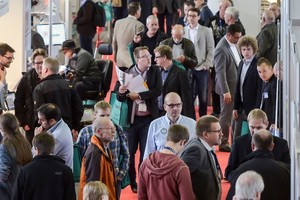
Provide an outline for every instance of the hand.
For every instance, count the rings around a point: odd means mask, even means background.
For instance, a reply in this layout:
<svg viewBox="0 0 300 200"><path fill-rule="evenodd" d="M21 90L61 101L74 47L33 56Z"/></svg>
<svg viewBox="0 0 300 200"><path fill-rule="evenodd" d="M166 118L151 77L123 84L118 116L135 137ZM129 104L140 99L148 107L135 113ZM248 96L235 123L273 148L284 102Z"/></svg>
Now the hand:
<svg viewBox="0 0 300 200"><path fill-rule="evenodd" d="M181 17L182 15L181 9L177 9L178 16Z"/></svg>
<svg viewBox="0 0 300 200"><path fill-rule="evenodd" d="M158 10L157 7L153 7L152 9L152 13L153 15L157 15L158 14Z"/></svg>
<svg viewBox="0 0 300 200"><path fill-rule="evenodd" d="M141 40L141 36L138 32L138 34L135 34L134 39L133 38L134 43L139 43Z"/></svg>
<svg viewBox="0 0 300 200"><path fill-rule="evenodd" d="M7 72L5 67L2 69L0 69L0 81L4 82Z"/></svg>
<svg viewBox="0 0 300 200"><path fill-rule="evenodd" d="M29 131L30 129L31 128L27 125L26 125L22 128L26 131Z"/></svg>
<svg viewBox="0 0 300 200"><path fill-rule="evenodd" d="M122 178L118 176L115 178L119 181L122 181Z"/></svg>
<svg viewBox="0 0 300 200"><path fill-rule="evenodd" d="M133 100L139 99L139 94L134 92L130 92L129 94L128 92L128 96L131 100L135 101Z"/></svg>
<svg viewBox="0 0 300 200"><path fill-rule="evenodd" d="M231 103L232 100L231 95L230 93L225 93L224 95L223 93L224 103L227 104Z"/></svg>
<svg viewBox="0 0 300 200"><path fill-rule="evenodd" d="M119 93L121 94L125 94L123 93L127 92L127 86L121 85L119 88Z"/></svg>
<svg viewBox="0 0 300 200"><path fill-rule="evenodd" d="M234 120L237 120L238 118L238 110L233 110L232 117L233 115Z"/></svg>
<svg viewBox="0 0 300 200"><path fill-rule="evenodd" d="M35 136L43 132L44 130L44 129L41 125L40 127L36 127L34 131L34 136Z"/></svg>
<svg viewBox="0 0 300 200"><path fill-rule="evenodd" d="M185 56L183 55L180 56L175 59L181 63L183 63L185 59Z"/></svg>
<svg viewBox="0 0 300 200"><path fill-rule="evenodd" d="M73 137L73 142L75 143L77 141L78 135L78 131L77 131L73 129L72 128L72 132L71 130Z"/></svg>

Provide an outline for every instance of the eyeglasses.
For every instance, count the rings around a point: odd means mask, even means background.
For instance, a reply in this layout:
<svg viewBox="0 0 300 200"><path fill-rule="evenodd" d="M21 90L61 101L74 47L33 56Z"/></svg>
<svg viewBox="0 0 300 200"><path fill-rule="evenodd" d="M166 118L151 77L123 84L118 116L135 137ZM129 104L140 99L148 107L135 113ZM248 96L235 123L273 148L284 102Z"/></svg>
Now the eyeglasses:
<svg viewBox="0 0 300 200"><path fill-rule="evenodd" d="M42 62L34 62L34 64L38 65L42 65L44 63Z"/></svg>
<svg viewBox="0 0 300 200"><path fill-rule="evenodd" d="M156 59L163 57L164 56L155 56L155 60Z"/></svg>
<svg viewBox="0 0 300 200"><path fill-rule="evenodd" d="M176 108L180 108L182 105L182 103L179 103L175 104L164 104L167 106L171 108L172 109L176 107Z"/></svg>
<svg viewBox="0 0 300 200"><path fill-rule="evenodd" d="M222 133L222 129L218 130L214 130L216 131L210 130L206 131L208 132L219 133L219 134Z"/></svg>
<svg viewBox="0 0 300 200"><path fill-rule="evenodd" d="M104 130L110 130L110 132L115 132L115 128L109 127L105 128L103 127L98 128L101 130L103 129Z"/></svg>
<svg viewBox="0 0 300 200"><path fill-rule="evenodd" d="M241 37L241 35L232 35L233 38L237 40L239 40Z"/></svg>
<svg viewBox="0 0 300 200"><path fill-rule="evenodd" d="M146 55L145 55L138 57L141 58L151 58L153 56L150 54Z"/></svg>
<svg viewBox="0 0 300 200"><path fill-rule="evenodd" d="M195 18L199 16L196 15L188 15L188 17Z"/></svg>
<svg viewBox="0 0 300 200"><path fill-rule="evenodd" d="M4 57L9 60L11 61L15 59L14 57L8 57L4 55L3 57Z"/></svg>
<svg viewBox="0 0 300 200"><path fill-rule="evenodd" d="M105 115L105 114L101 115L98 116L102 117L110 117L110 114Z"/></svg>

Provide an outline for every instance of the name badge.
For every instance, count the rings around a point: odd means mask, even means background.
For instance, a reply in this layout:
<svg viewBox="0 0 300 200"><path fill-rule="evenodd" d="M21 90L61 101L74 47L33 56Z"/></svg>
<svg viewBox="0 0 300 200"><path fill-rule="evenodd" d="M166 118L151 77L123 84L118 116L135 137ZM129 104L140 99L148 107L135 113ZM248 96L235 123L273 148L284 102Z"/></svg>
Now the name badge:
<svg viewBox="0 0 300 200"><path fill-rule="evenodd" d="M263 94L263 98L266 99L268 98L268 92L264 92Z"/></svg>
<svg viewBox="0 0 300 200"><path fill-rule="evenodd" d="M138 111L141 112L146 112L147 110L147 106L145 102L141 102L143 103L138 104Z"/></svg>

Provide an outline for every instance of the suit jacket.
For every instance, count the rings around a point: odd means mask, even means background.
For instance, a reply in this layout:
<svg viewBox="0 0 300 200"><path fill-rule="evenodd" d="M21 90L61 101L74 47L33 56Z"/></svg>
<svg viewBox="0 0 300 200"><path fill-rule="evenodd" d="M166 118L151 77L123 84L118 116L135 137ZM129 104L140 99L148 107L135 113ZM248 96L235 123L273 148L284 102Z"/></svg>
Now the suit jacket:
<svg viewBox="0 0 300 200"><path fill-rule="evenodd" d="M196 65L195 70L200 70L204 68L204 67L207 69L213 67L213 61L214 41L211 29L208 28L203 26L199 25L197 34L194 45L198 62L197 67ZM184 27L185 33L184 37L188 39L190 39L189 31L189 27Z"/></svg>
<svg viewBox="0 0 300 200"><path fill-rule="evenodd" d="M221 193L221 183L220 179L217 174L216 168L211 154L205 147L202 143L199 138L195 138L190 142L188 144L185 148L181 155L181 159L186 163L189 168L191 174L192 184L193 190L195 194L197 200L203 199L204 200L215 200L220 199Z"/></svg>
<svg viewBox="0 0 300 200"><path fill-rule="evenodd" d="M179 7L178 2L177 0L152 0L152 3L153 7L157 7L159 15L160 14L164 14L167 9L168 14L169 13L173 13L176 12Z"/></svg>
<svg viewBox="0 0 300 200"><path fill-rule="evenodd" d="M247 171L252 170L258 173L262 176L265 186L263 191L261 195L261 199L266 200L277 200L290 199L290 172L289 167L284 163L274 160L273 156L271 151L260 149L251 153L247 161L242 164L234 171L233 180L229 191L227 195L226 200L231 200L234 195L235 191L235 185L238 178L241 174Z"/></svg>
<svg viewBox="0 0 300 200"><path fill-rule="evenodd" d="M244 88L242 89L243 95L243 102L241 97L240 88L241 78L241 74L243 67L244 63L243 59L239 64L238 73L238 79L237 81L235 94L234 101L234 110L244 111L247 117L249 113L249 112L255 108L258 108L260 104L261 97L261 93L262 81L259 76L257 70L257 59L254 57L248 69L242 86Z"/></svg>
<svg viewBox="0 0 300 200"><path fill-rule="evenodd" d="M252 150L251 145L252 137L250 133L236 138L232 146L231 152L228 160L228 164L225 170L225 176L231 183L232 177L232 176L231 172L237 168L244 160L246 160L248 155L251 154ZM290 157L288 145L286 140L283 139L275 136L273 136L274 147L272 151L275 160L290 164Z"/></svg>
<svg viewBox="0 0 300 200"><path fill-rule="evenodd" d="M193 103L192 96L189 83L188 78L186 71L180 68L173 64L167 77L163 85L162 90L163 98L170 92L175 92L180 96L183 103L182 114L182 115L195 119L195 113L193 107Z"/></svg>
<svg viewBox="0 0 300 200"><path fill-rule="evenodd" d="M183 38L182 41L182 45L183 53L185 57L185 61L181 64L187 69L196 67L198 63L196 55L195 48L194 44L189 39L185 38ZM174 42L172 38L169 38L161 42L161 45L166 45L171 47L172 49ZM172 58L175 59L177 58Z"/></svg>
<svg viewBox="0 0 300 200"><path fill-rule="evenodd" d="M237 80L237 65L229 44L224 36L219 42L215 50L214 57L214 63L216 74L216 79L215 77L216 84L215 89L217 94L222 95L226 93L230 92L232 98L235 93L236 86Z"/></svg>
<svg viewBox="0 0 300 200"><path fill-rule="evenodd" d="M135 34L138 33L142 32L144 29L144 25L132 16L128 16L127 18L121 19L116 21L114 30L113 39L114 58L118 67L126 67L128 68L133 64L128 50L128 45L133 39Z"/></svg>

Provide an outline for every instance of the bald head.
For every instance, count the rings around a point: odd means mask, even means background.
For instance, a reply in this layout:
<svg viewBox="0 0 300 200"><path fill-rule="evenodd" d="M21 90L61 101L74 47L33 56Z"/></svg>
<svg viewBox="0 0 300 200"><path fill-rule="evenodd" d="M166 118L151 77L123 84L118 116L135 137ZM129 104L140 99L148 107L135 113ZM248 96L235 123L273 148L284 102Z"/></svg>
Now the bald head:
<svg viewBox="0 0 300 200"><path fill-rule="evenodd" d="M177 93L173 92L171 92L167 94L164 99L164 103L167 104L172 100L181 102L181 98L180 97Z"/></svg>
<svg viewBox="0 0 300 200"><path fill-rule="evenodd" d="M172 31L172 37L174 41L174 42L179 43L182 39L184 35L184 27L182 26L183 25L177 24L173 26Z"/></svg>
<svg viewBox="0 0 300 200"><path fill-rule="evenodd" d="M253 150L257 150L261 149L265 150L269 150L271 151L273 149L274 145L273 141L273 137L270 131L266 130L259 130L253 133L252 140Z"/></svg>
<svg viewBox="0 0 300 200"><path fill-rule="evenodd" d="M262 23L269 24L275 22L275 17L274 13L270 10L265 10L262 15Z"/></svg>

